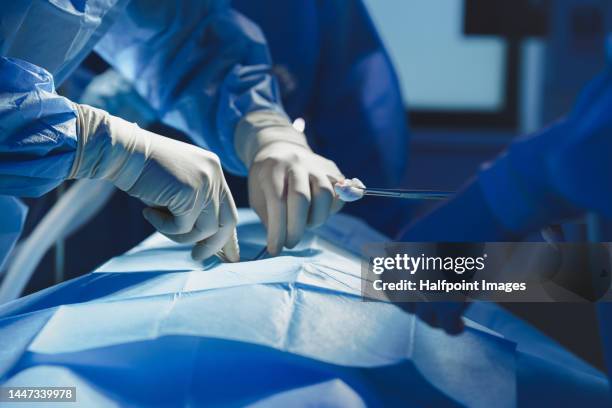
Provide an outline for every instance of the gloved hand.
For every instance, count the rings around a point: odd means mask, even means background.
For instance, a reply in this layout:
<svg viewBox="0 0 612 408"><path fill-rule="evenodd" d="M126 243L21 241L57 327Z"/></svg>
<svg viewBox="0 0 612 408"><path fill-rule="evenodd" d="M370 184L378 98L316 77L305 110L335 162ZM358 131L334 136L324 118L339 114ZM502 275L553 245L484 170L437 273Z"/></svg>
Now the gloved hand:
<svg viewBox="0 0 612 408"><path fill-rule="evenodd" d="M306 227L315 227L323 224L330 215L338 211L344 205L334 194L333 183L345 178L334 163L312 152L306 141L304 134L294 129L286 117L272 111L256 111L244 117L237 127L235 137L235 147L238 154L249 170L248 180L249 200L251 206L259 216L266 227L268 252L273 255L277 254L285 247L292 248L298 243L304 233Z"/></svg>
<svg viewBox="0 0 612 408"><path fill-rule="evenodd" d="M211 152L146 131L133 124L86 105L77 105L78 119L77 123L78 147L70 178L100 178L111 182L120 189L141 200L149 206L143 212L144 217L160 232L176 242L185 243L196 243L192 251L192 257L196 260L202 260L222 250L225 258L231 261L239 261L239 252L236 233L237 213L233 198L226 184L218 157Z"/></svg>

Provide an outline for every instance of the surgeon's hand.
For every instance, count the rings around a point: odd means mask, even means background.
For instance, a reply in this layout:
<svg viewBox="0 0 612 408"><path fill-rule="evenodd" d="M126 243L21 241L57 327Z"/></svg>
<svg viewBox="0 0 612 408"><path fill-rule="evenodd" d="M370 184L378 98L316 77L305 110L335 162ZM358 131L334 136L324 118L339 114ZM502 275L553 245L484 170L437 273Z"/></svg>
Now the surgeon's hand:
<svg viewBox="0 0 612 408"><path fill-rule="evenodd" d="M307 143L304 134L294 129L285 117L273 112L255 112L248 115L238 126L235 143L237 152L249 169L248 182L250 205L259 216L266 227L268 252L273 255L277 254L285 247L292 248L300 241L307 227L317 227L324 223L328 217L338 211L344 205L334 194L333 183L345 178L333 162L312 152Z"/></svg>
<svg viewBox="0 0 612 408"><path fill-rule="evenodd" d="M191 253L194 260L202 260L222 251L222 255L229 261L239 261L239 252L236 233L237 211L231 194L225 181L218 157L209 151L146 131L133 124L86 105L77 105L79 146L71 174L71 178L100 178L108 180L129 194L140 199L150 207L143 211L144 217L160 232L176 242L185 243L196 243Z"/></svg>
<svg viewBox="0 0 612 408"><path fill-rule="evenodd" d="M299 242L307 227L316 227L322 225L330 215L338 211L343 203L334 196L333 183L344 178L334 163L314 153L308 148L284 142L274 142L262 147L255 156L249 172L248 184L250 205L260 217L267 229L268 237L268 252L273 255L277 254L285 247L292 248Z"/></svg>

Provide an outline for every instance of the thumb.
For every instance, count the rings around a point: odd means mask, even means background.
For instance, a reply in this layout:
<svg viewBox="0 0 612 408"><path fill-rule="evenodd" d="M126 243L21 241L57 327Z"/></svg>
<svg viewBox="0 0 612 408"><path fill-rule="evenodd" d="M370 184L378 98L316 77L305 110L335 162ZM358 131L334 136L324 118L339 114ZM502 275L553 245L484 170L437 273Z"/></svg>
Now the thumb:
<svg viewBox="0 0 612 408"><path fill-rule="evenodd" d="M338 194L334 194L334 196L330 211L331 214L335 214L336 213L342 209L345 203L345 202L340 199L337 195Z"/></svg>

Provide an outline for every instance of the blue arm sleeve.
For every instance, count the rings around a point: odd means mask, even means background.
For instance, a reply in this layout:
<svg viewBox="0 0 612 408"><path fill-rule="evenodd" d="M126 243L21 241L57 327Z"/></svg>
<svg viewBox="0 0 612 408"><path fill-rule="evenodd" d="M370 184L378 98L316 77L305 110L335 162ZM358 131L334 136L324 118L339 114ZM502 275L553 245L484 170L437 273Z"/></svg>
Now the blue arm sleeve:
<svg viewBox="0 0 612 408"><path fill-rule="evenodd" d="M271 110L283 112L276 83L270 73L271 65L267 46L261 31L244 17L229 8L227 0L185 0L181 1L133 0L124 14L96 46L97 52L134 84L136 89L158 113L162 121L184 132L197 144L218 154L225 168L234 174L246 174L247 170L236 154L233 146L235 125L246 113L257 110Z"/></svg>
<svg viewBox="0 0 612 408"><path fill-rule="evenodd" d="M448 201L443 203L434 209L428 214L416 221L398 236L398 240L405 242L478 242L512 241L518 238L517 234L504 227L492 212L477 179L467 184L464 188Z"/></svg>
<svg viewBox="0 0 612 408"><path fill-rule="evenodd" d="M551 172L546 163L555 156L556 148L571 130L565 120L561 120L534 134L518 138L495 160L482 166L476 178L465 188L448 202L440 206L406 232L404 238L411 240L458 241L488 241L511 240L523 237L551 224L579 215L581 210L565 199L551 180Z"/></svg>
<svg viewBox="0 0 612 408"><path fill-rule="evenodd" d="M0 195L8 195L30 197L42 195L60 184L68 175L74 159L77 145L76 130L76 113L71 102L55 93L53 78L46 70L21 60L0 57Z"/></svg>

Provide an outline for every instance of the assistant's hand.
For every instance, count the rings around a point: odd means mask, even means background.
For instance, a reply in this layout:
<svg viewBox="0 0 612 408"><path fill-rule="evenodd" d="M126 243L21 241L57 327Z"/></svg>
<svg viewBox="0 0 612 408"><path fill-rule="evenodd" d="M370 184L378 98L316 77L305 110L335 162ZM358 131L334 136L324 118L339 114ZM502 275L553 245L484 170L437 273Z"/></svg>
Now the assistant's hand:
<svg viewBox="0 0 612 408"><path fill-rule="evenodd" d="M315 227L324 223L330 215L338 211L344 205L334 194L333 183L345 178L333 162L312 152L306 141L304 134L294 129L287 118L275 112L263 111L251 113L245 117L237 127L235 143L236 151L249 170L248 176L249 202L266 227L268 251L273 255L277 254L285 247L292 248L300 241L307 227Z"/></svg>
<svg viewBox="0 0 612 408"><path fill-rule="evenodd" d="M225 180L219 159L215 154L195 146L160 136L151 133L150 154L138 179L126 192L131 195L140 199L150 206L142 212L144 217L160 232L178 243L196 243L192 251L192 257L196 260L203 260L222 250L225 257L231 261L239 261L239 256L236 232L237 212L233 199Z"/></svg>
<svg viewBox="0 0 612 408"><path fill-rule="evenodd" d="M222 250L225 258L231 261L239 261L239 252L236 233L237 211L224 177L218 157L209 151L146 131L133 124L86 105L78 105L79 121L79 149L71 174L71 178L102 178L108 180L124 191L149 205L142 214L157 230L173 240L182 243L196 243L192 251L192 257L196 260L203 260Z"/></svg>

